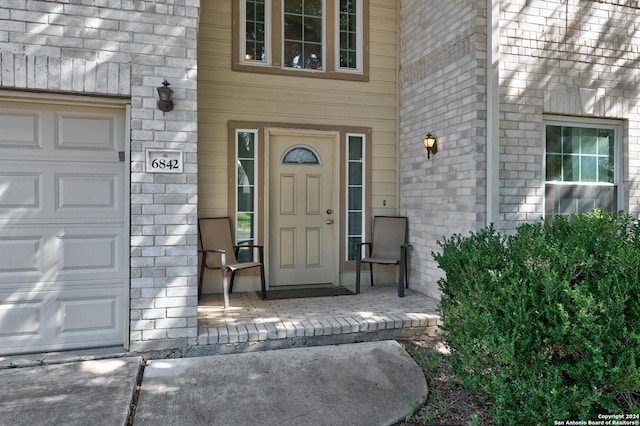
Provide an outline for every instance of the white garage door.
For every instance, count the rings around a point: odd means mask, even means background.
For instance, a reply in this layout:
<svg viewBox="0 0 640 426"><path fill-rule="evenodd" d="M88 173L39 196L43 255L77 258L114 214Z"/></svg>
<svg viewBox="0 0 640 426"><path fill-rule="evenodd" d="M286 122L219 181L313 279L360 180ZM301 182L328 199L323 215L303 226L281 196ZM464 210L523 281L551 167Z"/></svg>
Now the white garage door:
<svg viewBox="0 0 640 426"><path fill-rule="evenodd" d="M0 353L7 354L116 345L124 345L128 298L128 278L126 249L128 245L125 215L125 163L122 158L125 148L125 107L101 107L7 101L0 101Z"/></svg>

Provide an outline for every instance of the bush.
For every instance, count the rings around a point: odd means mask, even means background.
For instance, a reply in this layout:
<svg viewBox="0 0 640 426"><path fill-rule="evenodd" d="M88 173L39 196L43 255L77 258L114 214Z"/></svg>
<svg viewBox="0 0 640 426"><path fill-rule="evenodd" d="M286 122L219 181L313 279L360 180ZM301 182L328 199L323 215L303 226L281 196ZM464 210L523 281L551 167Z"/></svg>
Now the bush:
<svg viewBox="0 0 640 426"><path fill-rule="evenodd" d="M442 295L440 308L455 371L466 387L489 394L496 405L492 413L494 422L501 424L549 424L554 420L596 420L599 413L624 414L640 412L640 247L640 224L626 214L609 215L598 210L587 214L556 218L551 222L521 225L513 236L499 235L492 226L466 237L456 235L439 243L443 253L432 254L447 276L438 282Z"/></svg>

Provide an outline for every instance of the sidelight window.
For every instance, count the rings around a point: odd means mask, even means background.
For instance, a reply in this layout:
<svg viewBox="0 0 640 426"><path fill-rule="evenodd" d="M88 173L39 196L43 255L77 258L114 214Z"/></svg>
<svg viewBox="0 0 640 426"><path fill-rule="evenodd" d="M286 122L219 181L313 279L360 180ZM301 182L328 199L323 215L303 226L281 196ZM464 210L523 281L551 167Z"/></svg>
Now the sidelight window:
<svg viewBox="0 0 640 426"><path fill-rule="evenodd" d="M257 194L256 189L257 165L256 157L257 133L255 130L236 130L236 178L235 182L236 192L236 244L255 244L257 232L256 225L257 224L256 217ZM238 259L241 261L250 261L251 253L246 250L239 251L239 256L249 256L245 259Z"/></svg>
<svg viewBox="0 0 640 426"><path fill-rule="evenodd" d="M359 253L359 244L364 241L365 201L365 161L364 163L365 136L356 134L347 134L347 160L346 165L347 169L346 173L347 177L347 192L346 196L347 200L347 224L346 228L347 232L347 260L355 260Z"/></svg>

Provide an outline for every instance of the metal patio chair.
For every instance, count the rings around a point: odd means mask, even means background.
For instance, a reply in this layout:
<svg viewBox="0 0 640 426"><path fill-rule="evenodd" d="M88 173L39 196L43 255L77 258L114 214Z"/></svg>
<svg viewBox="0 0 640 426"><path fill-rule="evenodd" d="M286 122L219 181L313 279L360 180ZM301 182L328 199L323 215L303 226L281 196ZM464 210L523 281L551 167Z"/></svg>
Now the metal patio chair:
<svg viewBox="0 0 640 426"><path fill-rule="evenodd" d="M199 218L198 223L200 242L200 251L202 255L198 287L198 296L201 296L205 269L220 269L222 276L224 303L225 308L229 308L229 295L233 290L235 271L252 268L260 268L262 298L266 300L266 288L264 266L264 250L262 245L244 244L235 246L232 241L231 226L231 221L229 217L220 218ZM238 258L240 249L258 250L259 261L239 262Z"/></svg>
<svg viewBox="0 0 640 426"><path fill-rule="evenodd" d="M360 279L362 263L370 263L370 272L371 286L374 286L373 275L373 264L391 264L400 266L399 276L397 286L398 297L404 297L404 288L408 286L407 254L408 242L408 220L406 217L394 216L377 216L373 218L372 234L372 238L370 242L364 242L359 245L359 255L357 259L356 286L356 294L360 293ZM368 256L363 257L362 252L362 246L368 247Z"/></svg>

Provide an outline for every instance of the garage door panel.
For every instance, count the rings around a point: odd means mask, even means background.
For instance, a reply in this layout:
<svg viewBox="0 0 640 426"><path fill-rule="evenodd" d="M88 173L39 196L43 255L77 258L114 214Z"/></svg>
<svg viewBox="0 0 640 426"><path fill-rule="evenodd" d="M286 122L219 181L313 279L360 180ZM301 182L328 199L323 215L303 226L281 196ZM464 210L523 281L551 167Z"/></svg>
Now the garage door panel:
<svg viewBox="0 0 640 426"><path fill-rule="evenodd" d="M15 209L27 209L31 210L42 209L42 198L44 177L42 173L24 173L18 170L8 171L5 169L0 175L0 211L9 211Z"/></svg>
<svg viewBox="0 0 640 426"><path fill-rule="evenodd" d="M13 275L22 276L28 275L30 280L43 275L42 255L43 239L41 236L29 235L25 235L20 237L0 237L0 277L3 276ZM2 279L0 278L0 284Z"/></svg>
<svg viewBox="0 0 640 426"><path fill-rule="evenodd" d="M24 353L48 350L69 349L116 345L122 345L124 312L123 314L123 291L121 286L116 292L114 288L78 289L66 289L40 292L37 298L27 292L15 292L0 299L0 348L7 353Z"/></svg>
<svg viewBox="0 0 640 426"><path fill-rule="evenodd" d="M0 294L3 288L21 287L26 283L33 283L33 287L37 289L45 285L44 281L51 281L55 279L56 260L54 256L48 256L47 253L55 253L55 231L50 228L32 228L15 226L7 227L0 226Z"/></svg>
<svg viewBox="0 0 640 426"><path fill-rule="evenodd" d="M0 302L0 339L5 339L15 337L21 337L36 338L40 337L41 331L44 306L44 301L41 299L19 302Z"/></svg>
<svg viewBox="0 0 640 426"><path fill-rule="evenodd" d="M14 292L7 294L0 294L0 348L3 353L16 353L33 352L52 340L54 333L48 324L47 318L51 318L53 313L52 305L48 301L49 297L45 294L36 295L20 292Z"/></svg>
<svg viewBox="0 0 640 426"><path fill-rule="evenodd" d="M60 217L70 219L80 219L88 217L94 218L123 220L122 213L124 194L124 172L122 164L87 164L75 165L73 174L57 169L53 177L54 181L55 203L53 217Z"/></svg>
<svg viewBox="0 0 640 426"><path fill-rule="evenodd" d="M66 234L63 236L59 237L60 257L60 274L62 279L69 279L72 275L77 279L81 279L80 275L90 274L91 275L99 273L101 278L107 278L109 273L118 274L120 270L120 254L117 250L120 245L121 235L115 233L95 234L96 229L84 229L88 234L84 235L73 229L76 235Z"/></svg>
<svg viewBox="0 0 640 426"><path fill-rule="evenodd" d="M121 285L117 287L104 287L73 289L66 289L57 293L52 293L51 303L55 306L55 331L54 342L69 347L84 347L102 345L122 344L124 312L123 307L124 290Z"/></svg>
<svg viewBox="0 0 640 426"><path fill-rule="evenodd" d="M122 195L122 187L121 183L122 175L118 173L117 169L109 174L107 169L104 173L95 173L95 167L94 172L82 171L72 174L56 174L56 210L94 210L118 212L118 197Z"/></svg>
<svg viewBox="0 0 640 426"><path fill-rule="evenodd" d="M100 333L107 334L116 332L119 323L117 315L117 305L120 298L113 296L106 297L71 299L59 299L58 303L60 315L60 334L64 336L91 333Z"/></svg>
<svg viewBox="0 0 640 426"><path fill-rule="evenodd" d="M76 149L102 151L117 151L116 145L117 141L113 134L116 130L116 117L108 114L84 113L75 112L77 113L59 113L55 114L57 133L56 147L64 149Z"/></svg>
<svg viewBox="0 0 640 426"><path fill-rule="evenodd" d="M31 150L41 148L41 138L39 132L41 128L42 118L40 111L30 111L18 112L0 109L0 129L3 129L0 133L0 146L27 149Z"/></svg>

